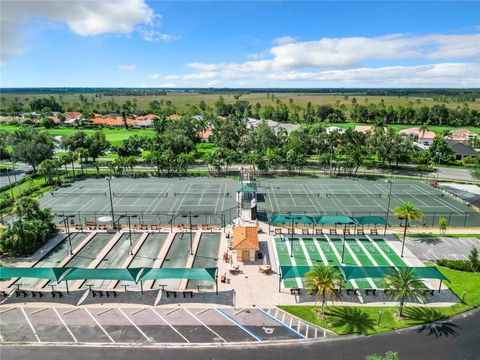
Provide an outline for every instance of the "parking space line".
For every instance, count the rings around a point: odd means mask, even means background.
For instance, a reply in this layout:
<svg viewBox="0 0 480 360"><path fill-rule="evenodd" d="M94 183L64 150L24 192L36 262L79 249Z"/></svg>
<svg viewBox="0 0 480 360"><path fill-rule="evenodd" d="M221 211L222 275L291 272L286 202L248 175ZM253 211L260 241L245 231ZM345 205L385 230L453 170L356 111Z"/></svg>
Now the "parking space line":
<svg viewBox="0 0 480 360"><path fill-rule="evenodd" d="M36 338L38 342L41 342L40 338L39 338L37 333L32 324L25 311L23 307L20 308L28 323Z"/></svg>
<svg viewBox="0 0 480 360"><path fill-rule="evenodd" d="M151 339L135 324L131 318L127 316L121 308L118 308L118 309L124 316L142 335L147 341L151 342Z"/></svg>
<svg viewBox="0 0 480 360"><path fill-rule="evenodd" d="M225 342L227 342L227 341L212 329L201 320L188 310L189 309L183 308L183 310L189 314L195 319L199 322L205 327L218 337Z"/></svg>
<svg viewBox="0 0 480 360"><path fill-rule="evenodd" d="M67 325L62 317L61 317L56 308L53 308L53 310L56 314L68 332L72 338L73 338L74 342L78 342L76 338Z"/></svg>
<svg viewBox="0 0 480 360"><path fill-rule="evenodd" d="M105 334L113 344L114 343L116 342L113 339L103 327L93 315L89 312L87 308L84 308L85 310L88 314L94 321Z"/></svg>
<svg viewBox="0 0 480 360"><path fill-rule="evenodd" d="M150 308L157 316L158 317L164 322L175 332L181 337L188 343L190 343L190 341L184 336L171 324L162 316L156 311L152 308Z"/></svg>
<svg viewBox="0 0 480 360"><path fill-rule="evenodd" d="M299 321L297 326L297 330L295 330L290 326L288 326L283 322L267 313L262 309L258 308L256 309L272 319L274 321L278 323L284 327L291 332L300 337L304 339L306 339L306 336L303 335L299 332L300 328L300 321Z"/></svg>
<svg viewBox="0 0 480 360"><path fill-rule="evenodd" d="M262 339L250 330L244 326L239 322L229 315L220 309L216 308L215 310L227 319L239 327L244 331L250 335L258 341L262 341Z"/></svg>

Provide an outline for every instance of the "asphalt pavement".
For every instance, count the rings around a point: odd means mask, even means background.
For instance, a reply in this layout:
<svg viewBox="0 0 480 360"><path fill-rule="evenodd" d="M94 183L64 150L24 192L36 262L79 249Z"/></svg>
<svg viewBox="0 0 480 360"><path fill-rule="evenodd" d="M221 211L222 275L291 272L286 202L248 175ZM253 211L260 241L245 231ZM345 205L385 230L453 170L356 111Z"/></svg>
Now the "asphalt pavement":
<svg viewBox="0 0 480 360"><path fill-rule="evenodd" d="M457 359L480 359L479 347L480 335L478 328L480 321L480 313L478 309L469 313L463 314L446 321L435 323L418 328L396 331L365 337L361 336L320 341L286 343L279 345L262 344L248 345L236 347L226 345L214 347L151 348L139 347L127 347L123 348L107 347L98 347L6 346L0 349L2 360L32 359L43 360L67 359L72 360L95 359L109 360L124 359L132 359L139 360L157 358L164 360L173 359L242 359L276 360L283 359L317 360L322 359L364 359L368 355L376 353L382 354L388 351L397 351L402 360L429 359L444 360Z"/></svg>

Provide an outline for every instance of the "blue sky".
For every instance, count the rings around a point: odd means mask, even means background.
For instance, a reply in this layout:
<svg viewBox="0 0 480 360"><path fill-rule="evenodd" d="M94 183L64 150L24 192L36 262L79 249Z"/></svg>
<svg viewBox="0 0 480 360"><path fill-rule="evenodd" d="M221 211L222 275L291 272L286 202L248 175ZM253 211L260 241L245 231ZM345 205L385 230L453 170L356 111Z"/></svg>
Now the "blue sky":
<svg viewBox="0 0 480 360"><path fill-rule="evenodd" d="M1 87L99 86L152 87L436 87L477 87L480 83L480 2L408 2L382 1L290 2L279 1L255 2L216 1L206 2L175 2L132 0L107 0L100 2L85 0L53 1L23 1L1 0L2 24L0 82Z"/></svg>

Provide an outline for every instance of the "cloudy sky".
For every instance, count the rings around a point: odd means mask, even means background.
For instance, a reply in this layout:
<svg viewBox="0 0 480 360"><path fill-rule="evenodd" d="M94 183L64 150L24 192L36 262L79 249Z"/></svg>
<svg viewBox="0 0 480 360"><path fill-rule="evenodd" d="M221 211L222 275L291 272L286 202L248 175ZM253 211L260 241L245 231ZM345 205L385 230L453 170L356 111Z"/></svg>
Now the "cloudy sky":
<svg viewBox="0 0 480 360"><path fill-rule="evenodd" d="M79 87L288 87L480 87L480 2L443 1L431 2L404 1L302 2L266 1L262 2L218 1L78 0L0 0L1 32L0 87L49 87L56 86Z"/></svg>

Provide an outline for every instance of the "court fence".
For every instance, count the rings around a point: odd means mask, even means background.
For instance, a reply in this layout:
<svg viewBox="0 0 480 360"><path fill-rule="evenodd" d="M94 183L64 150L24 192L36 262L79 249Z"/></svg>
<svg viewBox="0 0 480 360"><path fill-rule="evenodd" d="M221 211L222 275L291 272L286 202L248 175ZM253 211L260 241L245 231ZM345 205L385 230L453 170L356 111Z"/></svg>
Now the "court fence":
<svg viewBox="0 0 480 360"><path fill-rule="evenodd" d="M476 212L424 212L424 216L422 220L418 221L412 221L409 225L413 227L438 227L439 218L443 218L447 219L447 227L480 227L480 213ZM336 211L321 213L312 212L311 209L303 211L296 206L294 213L305 215L312 217L323 216L339 216L346 215L351 217L372 216L377 216L387 218L387 213L379 211L375 212L364 211L358 212L346 212ZM258 215L258 220L267 222L272 216L279 215L283 215L286 213L270 212L259 210ZM388 223L393 227L403 226L403 221L392 213L390 213L388 217Z"/></svg>
<svg viewBox="0 0 480 360"><path fill-rule="evenodd" d="M159 227L166 227L189 226L190 224L198 226L207 225L212 225L222 227L233 222L234 219L238 217L238 207L233 207L222 211L208 211L170 212L124 211L114 211L114 220L116 226L128 226L130 221L130 226L135 227L138 225L155 225ZM111 211L54 211L56 221L59 225L63 225L66 216L70 226L94 224L95 225L105 225L110 228L113 221L102 221L102 218L111 218Z"/></svg>

